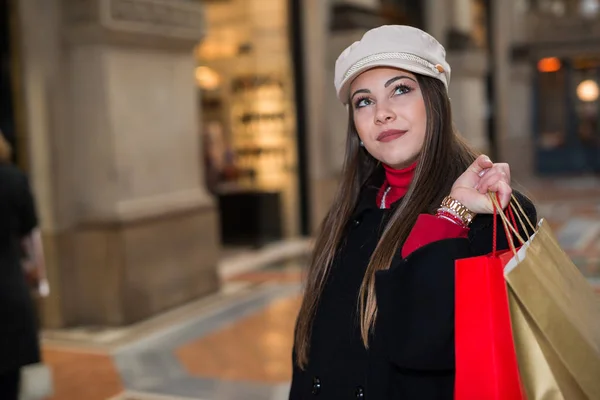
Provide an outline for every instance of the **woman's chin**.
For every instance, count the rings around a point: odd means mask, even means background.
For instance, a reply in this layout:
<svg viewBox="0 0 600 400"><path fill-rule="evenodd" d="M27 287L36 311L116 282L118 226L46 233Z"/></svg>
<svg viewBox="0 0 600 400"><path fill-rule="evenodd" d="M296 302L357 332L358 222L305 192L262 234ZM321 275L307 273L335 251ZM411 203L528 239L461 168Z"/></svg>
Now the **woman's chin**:
<svg viewBox="0 0 600 400"><path fill-rule="evenodd" d="M401 156L396 155L392 157L382 157L381 161L387 165L395 169L402 169L411 165L417 157Z"/></svg>

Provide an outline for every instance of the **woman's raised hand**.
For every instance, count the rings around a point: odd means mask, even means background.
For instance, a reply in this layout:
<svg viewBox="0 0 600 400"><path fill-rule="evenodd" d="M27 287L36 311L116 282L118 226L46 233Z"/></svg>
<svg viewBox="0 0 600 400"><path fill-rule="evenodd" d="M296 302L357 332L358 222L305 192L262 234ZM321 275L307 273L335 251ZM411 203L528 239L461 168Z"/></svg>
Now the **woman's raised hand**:
<svg viewBox="0 0 600 400"><path fill-rule="evenodd" d="M450 196L457 200L472 212L479 214L488 214L493 213L493 205L487 194L490 191L499 194L500 202L503 209L509 204L512 192L509 164L503 163L493 163L486 155L480 155L454 183L451 190Z"/></svg>

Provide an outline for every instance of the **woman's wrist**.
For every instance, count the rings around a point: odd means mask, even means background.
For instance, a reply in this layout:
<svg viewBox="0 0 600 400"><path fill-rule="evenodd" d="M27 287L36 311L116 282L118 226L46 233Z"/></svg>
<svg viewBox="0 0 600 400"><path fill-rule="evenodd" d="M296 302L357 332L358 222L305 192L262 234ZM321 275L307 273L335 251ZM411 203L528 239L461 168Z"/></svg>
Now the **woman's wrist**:
<svg viewBox="0 0 600 400"><path fill-rule="evenodd" d="M450 221L462 226L467 227L469 226L476 214L472 212L466 207L458 200L451 195L445 197L442 202L436 213L438 217L450 220Z"/></svg>
<svg viewBox="0 0 600 400"><path fill-rule="evenodd" d="M459 218L449 213L444 212L440 209L439 208L435 215L438 218L443 219L452 223L458 226L465 227L467 227L466 226L463 221Z"/></svg>

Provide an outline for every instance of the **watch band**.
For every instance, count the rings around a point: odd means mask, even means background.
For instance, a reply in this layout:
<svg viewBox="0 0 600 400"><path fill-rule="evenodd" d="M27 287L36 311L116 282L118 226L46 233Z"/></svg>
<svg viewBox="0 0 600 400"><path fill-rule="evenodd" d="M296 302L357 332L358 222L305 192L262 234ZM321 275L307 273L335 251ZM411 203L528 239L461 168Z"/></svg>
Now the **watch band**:
<svg viewBox="0 0 600 400"><path fill-rule="evenodd" d="M472 212L468 209L461 203L455 199L450 196L446 196L441 203L441 207L446 209L454 214L460 218L461 218L465 226L468 226L472 221L476 214Z"/></svg>

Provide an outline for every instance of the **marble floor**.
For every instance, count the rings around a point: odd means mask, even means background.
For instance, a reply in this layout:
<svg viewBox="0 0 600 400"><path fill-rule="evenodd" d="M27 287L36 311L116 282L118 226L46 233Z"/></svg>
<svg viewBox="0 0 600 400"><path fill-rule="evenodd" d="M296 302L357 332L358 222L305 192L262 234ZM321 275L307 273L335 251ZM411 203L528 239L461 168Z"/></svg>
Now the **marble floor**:
<svg viewBox="0 0 600 400"><path fill-rule="evenodd" d="M292 331L300 302L301 272L306 260L302 258L228 276L222 292L210 298L201 300L132 327L97 331L78 330L44 333L44 357L54 372L56 393L50 400L184 400L287 400L291 370ZM582 271L600 291L600 196L570 198L567 192L559 201L544 199L538 202L539 214L550 221L562 245Z"/></svg>
<svg viewBox="0 0 600 400"><path fill-rule="evenodd" d="M54 371L56 392L52 400L98 399L144 400L157 399L246 400L287 399L291 373L292 336L296 315L301 301L300 290L301 267L305 262L301 259L228 278L223 292L211 299L206 299L153 321L126 329L86 332L85 329L59 332L46 332L44 343L44 358Z"/></svg>

